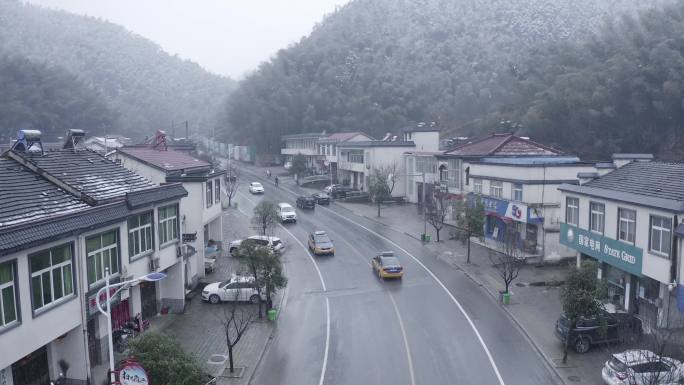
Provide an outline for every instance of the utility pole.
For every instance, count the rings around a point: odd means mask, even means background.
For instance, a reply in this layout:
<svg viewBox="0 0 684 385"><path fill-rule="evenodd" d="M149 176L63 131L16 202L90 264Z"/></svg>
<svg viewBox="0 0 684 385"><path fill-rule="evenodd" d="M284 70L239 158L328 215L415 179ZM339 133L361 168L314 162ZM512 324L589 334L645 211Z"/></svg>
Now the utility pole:
<svg viewBox="0 0 684 385"><path fill-rule="evenodd" d="M185 138L187 143L189 140L189 135L188 122L186 119L185 124L185 129L186 133Z"/></svg>
<svg viewBox="0 0 684 385"><path fill-rule="evenodd" d="M426 176L425 172L422 172L422 202L423 206L424 226L423 239L426 240L427 238L427 214L426 193Z"/></svg>

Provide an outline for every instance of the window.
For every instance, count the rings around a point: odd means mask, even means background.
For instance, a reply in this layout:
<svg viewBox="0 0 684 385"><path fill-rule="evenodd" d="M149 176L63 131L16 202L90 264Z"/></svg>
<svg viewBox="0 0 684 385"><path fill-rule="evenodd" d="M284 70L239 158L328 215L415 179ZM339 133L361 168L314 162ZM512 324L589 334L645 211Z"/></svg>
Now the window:
<svg viewBox="0 0 684 385"><path fill-rule="evenodd" d="M636 211L620 208L618 210L618 239L626 242L633 243L635 242L636 222Z"/></svg>
<svg viewBox="0 0 684 385"><path fill-rule="evenodd" d="M221 186L220 179L216 179L214 182L214 196L215 194L214 200L215 198L215 203L220 203L221 197Z"/></svg>
<svg viewBox="0 0 684 385"><path fill-rule="evenodd" d="M363 151L353 151L353 150L348 152L348 161L352 163L358 163L363 164L364 162L364 158Z"/></svg>
<svg viewBox="0 0 684 385"><path fill-rule="evenodd" d="M652 215L650 223L650 250L652 251L669 257L671 245L671 232L672 222L670 218L656 216Z"/></svg>
<svg viewBox="0 0 684 385"><path fill-rule="evenodd" d="M503 193L503 183L500 181L490 181L490 195L496 197L502 197Z"/></svg>
<svg viewBox="0 0 684 385"><path fill-rule="evenodd" d="M511 196L514 201L519 201L519 202L523 201L523 185L518 183L514 183L513 185L512 183L512 196Z"/></svg>
<svg viewBox="0 0 684 385"><path fill-rule="evenodd" d="M460 188L460 165L458 159L449 159L447 168L448 170L448 176L449 180L448 185L449 187Z"/></svg>
<svg viewBox="0 0 684 385"><path fill-rule="evenodd" d="M591 231L603 234L604 233L605 213L605 205L600 203L590 202L590 229Z"/></svg>
<svg viewBox="0 0 684 385"><path fill-rule="evenodd" d="M17 283L15 280L15 264L12 262L6 262L1 264L0 265L0 329L17 321L18 321L18 315L16 290Z"/></svg>
<svg viewBox="0 0 684 385"><path fill-rule="evenodd" d="M172 241L178 239L178 208L176 205L159 208L159 232L160 244L164 244Z"/></svg>
<svg viewBox="0 0 684 385"><path fill-rule="evenodd" d="M566 223L577 226L579 225L578 218L579 220L579 198L566 197Z"/></svg>
<svg viewBox="0 0 684 385"><path fill-rule="evenodd" d="M119 272L119 267L118 232L118 228L87 238L86 241L87 266L88 282L91 285L105 278L105 268L109 268L110 274L115 274Z"/></svg>
<svg viewBox="0 0 684 385"><path fill-rule="evenodd" d="M213 202L212 191L212 181L210 180L209 179L206 183L206 206L207 208L212 206Z"/></svg>
<svg viewBox="0 0 684 385"><path fill-rule="evenodd" d="M33 310L37 310L66 297L74 294L73 268L72 259L72 244L66 244L30 255L29 260L31 278L32 306Z"/></svg>
<svg viewBox="0 0 684 385"><path fill-rule="evenodd" d="M154 249L152 233L152 229L153 215L151 211L146 213L140 214L128 219L128 235L129 257L131 258L145 253Z"/></svg>
<svg viewBox="0 0 684 385"><path fill-rule="evenodd" d="M476 194L477 193L481 194L483 190L482 185L482 180L477 178L474 178L472 179L473 183L473 190Z"/></svg>

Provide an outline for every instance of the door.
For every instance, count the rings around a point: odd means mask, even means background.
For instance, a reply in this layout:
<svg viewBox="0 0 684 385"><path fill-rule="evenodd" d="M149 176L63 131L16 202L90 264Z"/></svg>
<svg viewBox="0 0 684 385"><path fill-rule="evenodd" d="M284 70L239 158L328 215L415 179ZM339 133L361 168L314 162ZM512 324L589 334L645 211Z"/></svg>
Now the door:
<svg viewBox="0 0 684 385"><path fill-rule="evenodd" d="M41 348L24 357L12 365L12 371L13 381L15 384L28 385L50 385L49 370L47 356L47 351L45 347L41 347Z"/></svg>
<svg viewBox="0 0 684 385"><path fill-rule="evenodd" d="M155 282L143 282L140 284L142 315L143 319L148 318L155 316L157 313L156 288Z"/></svg>
<svg viewBox="0 0 684 385"><path fill-rule="evenodd" d="M91 365L96 365L100 363L99 351L97 342L96 338L97 322L97 317L93 317L87 321L87 333L88 347L89 357Z"/></svg>
<svg viewBox="0 0 684 385"><path fill-rule="evenodd" d="M226 285L222 293L223 297L222 300L225 301L234 301L239 300L240 293L239 288L239 284L238 282L234 282L227 285Z"/></svg>

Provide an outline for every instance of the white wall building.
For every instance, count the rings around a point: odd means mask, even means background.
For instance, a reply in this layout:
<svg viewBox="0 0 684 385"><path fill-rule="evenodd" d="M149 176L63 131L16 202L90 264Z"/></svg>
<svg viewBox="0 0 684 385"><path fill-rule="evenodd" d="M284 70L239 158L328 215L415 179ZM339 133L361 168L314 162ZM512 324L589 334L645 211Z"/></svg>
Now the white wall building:
<svg viewBox="0 0 684 385"><path fill-rule="evenodd" d="M684 192L682 178L684 174L684 164L649 161L653 156L634 154L617 154L614 158L616 170L581 185L564 185L560 187L563 219L560 228L560 241L575 251L578 263L585 258L599 261L599 277L605 278L609 287L609 300L620 308L637 314L651 327L681 327L684 323L684 302L676 300L681 297L681 241L675 239L674 233L684 214Z"/></svg>
<svg viewBox="0 0 684 385"><path fill-rule="evenodd" d="M283 147L281 149L281 153L284 157L286 162L291 162L296 155L302 155L306 157L307 166L311 169L320 169L322 161L325 159L325 155L319 154L319 146L318 141L327 137L328 135L324 133L302 133L282 136Z"/></svg>
<svg viewBox="0 0 684 385"><path fill-rule="evenodd" d="M321 157L317 160L319 168L323 173L332 173L333 179L338 179L338 164L339 152L338 147L341 143L365 141L373 140L373 138L366 134L361 132L342 132L331 134L323 138L318 138L318 153Z"/></svg>

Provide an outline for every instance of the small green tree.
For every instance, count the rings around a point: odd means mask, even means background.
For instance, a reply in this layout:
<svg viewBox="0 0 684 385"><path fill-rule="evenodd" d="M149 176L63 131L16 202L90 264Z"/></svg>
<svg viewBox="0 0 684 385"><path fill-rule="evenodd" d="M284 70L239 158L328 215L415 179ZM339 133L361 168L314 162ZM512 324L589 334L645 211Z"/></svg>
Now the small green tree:
<svg viewBox="0 0 684 385"><path fill-rule="evenodd" d="M398 177L398 167L393 162L392 164L386 165L373 169L370 176L368 190L371 199L377 206L377 216L381 217L381 208L382 202L389 200L392 196L393 190L396 184Z"/></svg>
<svg viewBox="0 0 684 385"><path fill-rule="evenodd" d="M466 230L464 231L460 230L456 231L456 238L464 242L467 241L469 236L475 236L481 239L484 237L484 223L485 217L483 200L478 196L474 196L469 200L462 200L458 201L454 204L455 218L458 227Z"/></svg>
<svg viewBox="0 0 684 385"><path fill-rule="evenodd" d="M273 308L272 298L277 292L277 291L287 286L287 278L283 275L282 263L279 256L276 254L271 252L263 256L260 261L258 286L264 288L267 300L266 306L267 310Z"/></svg>
<svg viewBox="0 0 684 385"><path fill-rule="evenodd" d="M297 175L297 181L301 177L305 175L308 170L307 162L306 158L303 154L299 153L293 157L292 164L290 170L290 174Z"/></svg>
<svg viewBox="0 0 684 385"><path fill-rule="evenodd" d="M560 298L564 314L568 322L568 332L564 341L563 364L567 361L568 348L570 344L571 331L575 329L578 321L582 318L596 318L601 319L604 312L604 308L600 300L605 297L606 291L605 284L597 276L598 264L592 260L584 260L578 269L573 269L567 276L565 285L561 289L560 294ZM572 341L575 343L585 343L588 341Z"/></svg>
<svg viewBox="0 0 684 385"><path fill-rule="evenodd" d="M206 369L197 359L194 355L184 350L178 341L173 337L163 333L148 331L133 339L129 340L130 355L136 359L146 370L156 384L206 385Z"/></svg>
<svg viewBox="0 0 684 385"><path fill-rule="evenodd" d="M261 301L263 287L262 283L263 279L262 275L264 262L272 252L271 250L266 247L250 242L243 242L239 248L238 257L241 263L246 266L255 283L257 283L256 288L259 297L258 308L258 317L263 319L262 303L262 299Z"/></svg>
<svg viewBox="0 0 684 385"><path fill-rule="evenodd" d="M252 222L256 228L260 230L262 235L266 235L272 232L279 220L278 209L275 203L270 201L261 201L254 207L253 213Z"/></svg>

